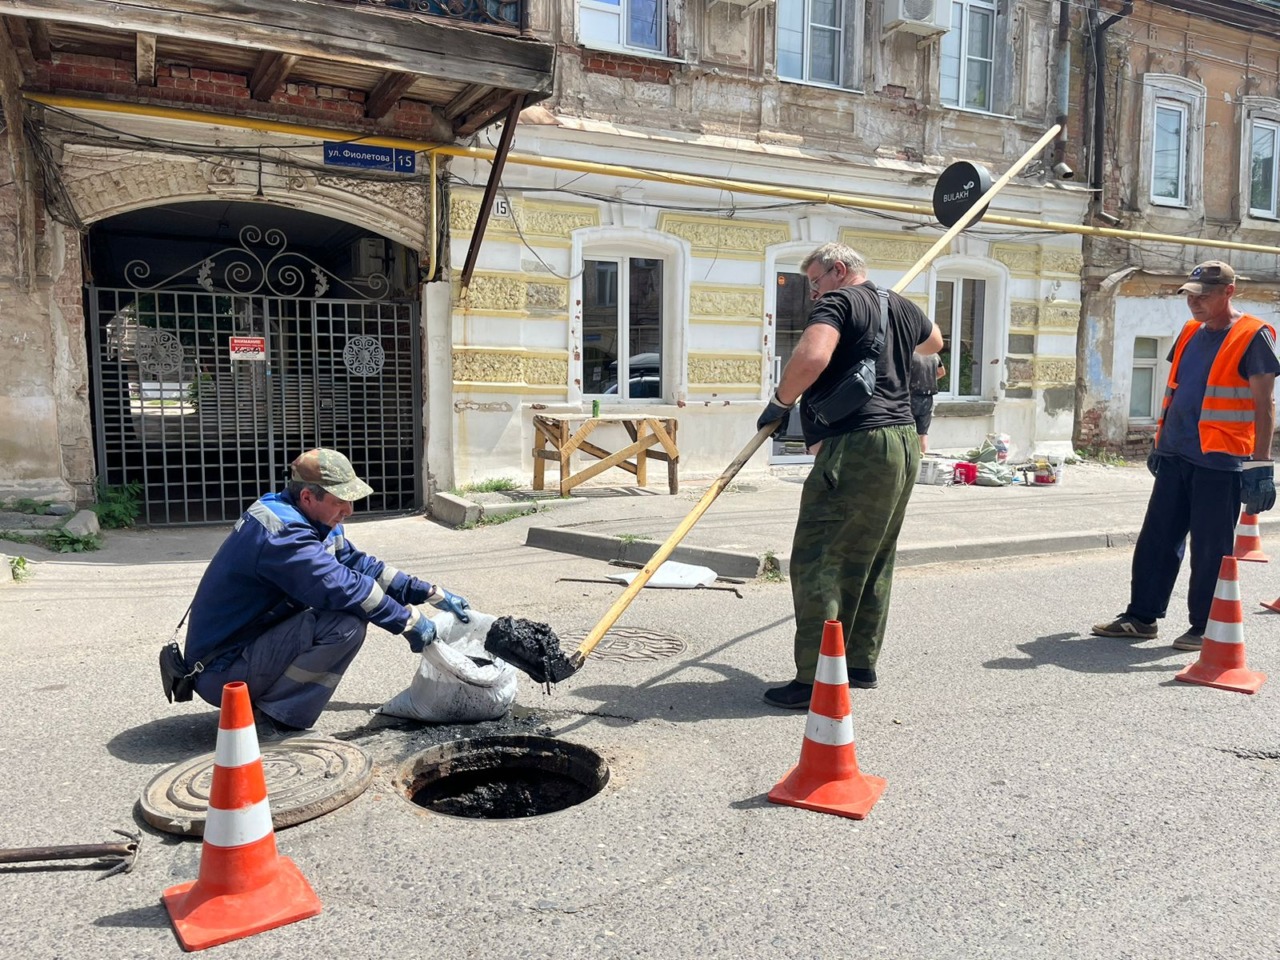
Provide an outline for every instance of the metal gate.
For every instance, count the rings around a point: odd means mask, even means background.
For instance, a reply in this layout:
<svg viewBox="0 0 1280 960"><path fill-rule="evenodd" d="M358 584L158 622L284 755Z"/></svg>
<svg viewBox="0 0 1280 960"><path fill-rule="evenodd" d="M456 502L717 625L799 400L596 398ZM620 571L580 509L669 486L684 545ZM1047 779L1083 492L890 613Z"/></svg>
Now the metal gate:
<svg viewBox="0 0 1280 960"><path fill-rule="evenodd" d="M161 283L117 288L89 286L96 445L100 480L108 486L138 485L147 523L221 523L233 520L261 493L282 488L290 461L309 447L332 447L345 453L376 492L357 507L370 513L409 510L421 503L420 364L417 303L378 298L388 287L384 277L365 278L359 290L298 253L288 252L281 232L244 228L239 247L227 248ZM126 266L126 282L145 281L150 269L140 260ZM359 297L331 299L323 295L340 285ZM267 252L252 249L265 241Z"/></svg>

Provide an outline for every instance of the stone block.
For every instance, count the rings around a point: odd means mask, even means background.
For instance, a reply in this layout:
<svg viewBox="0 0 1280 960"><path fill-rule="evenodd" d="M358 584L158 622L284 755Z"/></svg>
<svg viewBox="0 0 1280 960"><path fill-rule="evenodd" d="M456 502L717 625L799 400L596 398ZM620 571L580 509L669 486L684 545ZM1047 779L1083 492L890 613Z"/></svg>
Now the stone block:
<svg viewBox="0 0 1280 960"><path fill-rule="evenodd" d="M100 527L97 515L92 510L80 510L64 525L63 530L76 536L85 537L100 534Z"/></svg>
<svg viewBox="0 0 1280 960"><path fill-rule="evenodd" d="M447 526L458 527L476 523L482 514L480 505L452 494L440 492L435 494L430 500L430 512L433 517Z"/></svg>

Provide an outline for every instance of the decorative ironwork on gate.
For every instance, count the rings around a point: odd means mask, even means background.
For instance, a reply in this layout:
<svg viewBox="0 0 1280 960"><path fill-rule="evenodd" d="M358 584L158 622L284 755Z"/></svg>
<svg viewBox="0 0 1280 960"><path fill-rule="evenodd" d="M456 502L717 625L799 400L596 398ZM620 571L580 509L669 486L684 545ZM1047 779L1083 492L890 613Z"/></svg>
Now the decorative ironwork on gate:
<svg viewBox="0 0 1280 960"><path fill-rule="evenodd" d="M288 462L309 447L333 447L346 453L375 492L358 505L361 513L410 510L421 504L421 403L418 306L412 299L389 296L387 278L380 275L360 291L303 254L290 250L284 232L249 226L240 231L240 245L226 247L153 285L148 263L135 259L126 266L125 287L88 287L95 438L101 480L111 487L138 483L146 521L153 523L231 522L261 493L280 488Z"/></svg>
<svg viewBox="0 0 1280 960"><path fill-rule="evenodd" d="M193 263L155 284L148 284L152 267L143 259L134 259L125 266L124 276L131 288L139 292L199 288L211 293L222 293L242 296L261 295L292 299L351 298L343 289L366 301L385 300L390 292L390 282L384 274L372 274L355 284L344 280L300 252L288 250L288 241L283 231L275 228L264 229L248 224L239 231L239 246L229 246Z"/></svg>

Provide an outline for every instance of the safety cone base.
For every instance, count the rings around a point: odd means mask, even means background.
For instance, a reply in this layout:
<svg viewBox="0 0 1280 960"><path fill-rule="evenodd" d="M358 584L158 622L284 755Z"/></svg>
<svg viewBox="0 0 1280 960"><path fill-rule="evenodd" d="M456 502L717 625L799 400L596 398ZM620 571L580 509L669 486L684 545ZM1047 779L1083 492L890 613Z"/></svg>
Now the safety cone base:
<svg viewBox="0 0 1280 960"><path fill-rule="evenodd" d="M1235 559L1242 561L1253 562L1258 562L1265 563L1270 561L1270 556L1259 550L1253 550L1241 555L1236 555Z"/></svg>
<svg viewBox="0 0 1280 960"><path fill-rule="evenodd" d="M1189 666L1175 676L1175 680L1240 693L1253 694L1259 691L1266 679L1266 675L1251 671L1246 668L1223 668L1205 665L1198 662Z"/></svg>
<svg viewBox="0 0 1280 960"><path fill-rule="evenodd" d="M1275 612L1280 613L1280 597L1277 600L1269 603L1267 602L1261 602L1261 606Z"/></svg>
<svg viewBox="0 0 1280 960"><path fill-rule="evenodd" d="M242 893L194 898L187 896L198 881L187 882L167 889L162 897L182 946L186 951L196 951L246 937L318 915L322 909L321 902L295 864L288 857L278 857L276 877L263 887Z"/></svg>
<svg viewBox="0 0 1280 960"><path fill-rule="evenodd" d="M767 795L770 802L831 814L857 820L865 819L885 790L888 781L879 777L858 773L847 779L824 782L813 788L799 780L811 778L796 778L797 764Z"/></svg>

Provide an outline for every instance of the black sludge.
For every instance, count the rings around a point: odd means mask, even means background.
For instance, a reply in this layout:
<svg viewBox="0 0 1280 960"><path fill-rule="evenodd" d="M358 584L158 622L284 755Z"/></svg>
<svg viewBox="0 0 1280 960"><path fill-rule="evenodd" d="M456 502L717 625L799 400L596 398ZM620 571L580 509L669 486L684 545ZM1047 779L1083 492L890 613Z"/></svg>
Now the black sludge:
<svg viewBox="0 0 1280 960"><path fill-rule="evenodd" d="M486 651L517 667L539 683L556 683L572 675L576 670L560 649L559 638L547 624L511 617L500 617L491 626L486 637L485 646Z"/></svg>

